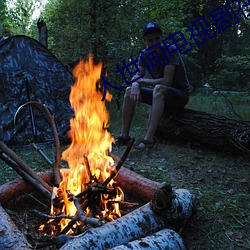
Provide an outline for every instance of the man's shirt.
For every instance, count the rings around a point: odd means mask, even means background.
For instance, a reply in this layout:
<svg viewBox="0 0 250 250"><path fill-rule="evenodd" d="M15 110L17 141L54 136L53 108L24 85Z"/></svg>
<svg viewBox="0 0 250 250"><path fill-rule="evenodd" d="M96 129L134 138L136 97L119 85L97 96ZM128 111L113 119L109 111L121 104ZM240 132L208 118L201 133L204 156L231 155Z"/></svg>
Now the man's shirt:
<svg viewBox="0 0 250 250"><path fill-rule="evenodd" d="M187 75L185 66L181 56L178 51L174 51L176 49L174 45L170 46L169 49L171 53L171 56L170 54L163 44L161 47L164 54L161 52L156 51L154 54L153 52L149 50L145 49L142 51L140 55L138 65L147 68L153 79L162 78L164 77L164 72L165 66L170 65L176 65L173 80L171 86L172 87L182 90L189 91L191 86L190 85ZM155 58L155 61L153 61L156 65L152 65L154 64L149 60L155 57L155 53L157 53L160 57L160 60ZM158 60L159 63L157 64L157 60ZM152 53L151 55L148 54Z"/></svg>

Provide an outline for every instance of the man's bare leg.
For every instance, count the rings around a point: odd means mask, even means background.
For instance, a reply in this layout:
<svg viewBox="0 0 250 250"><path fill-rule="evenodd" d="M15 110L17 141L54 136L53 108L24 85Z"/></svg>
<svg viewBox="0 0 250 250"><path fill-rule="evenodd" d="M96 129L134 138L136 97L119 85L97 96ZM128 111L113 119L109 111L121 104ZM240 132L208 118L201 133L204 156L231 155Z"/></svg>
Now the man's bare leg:
<svg viewBox="0 0 250 250"><path fill-rule="evenodd" d="M131 88L127 88L126 91L124 98L122 114L122 127L121 136L126 139L127 137L128 139L131 124L134 114L135 108L135 104L136 104L132 99L131 101L130 94Z"/></svg>
<svg viewBox="0 0 250 250"><path fill-rule="evenodd" d="M149 142L154 142L154 135L159 123L162 116L164 112L164 108L165 104L164 100L166 92L166 89L161 85L156 85L154 89L153 96L153 100L151 112L150 120L149 124L148 129L144 138L144 140L146 140ZM141 144L140 142L139 147L143 148L145 146L142 142Z"/></svg>

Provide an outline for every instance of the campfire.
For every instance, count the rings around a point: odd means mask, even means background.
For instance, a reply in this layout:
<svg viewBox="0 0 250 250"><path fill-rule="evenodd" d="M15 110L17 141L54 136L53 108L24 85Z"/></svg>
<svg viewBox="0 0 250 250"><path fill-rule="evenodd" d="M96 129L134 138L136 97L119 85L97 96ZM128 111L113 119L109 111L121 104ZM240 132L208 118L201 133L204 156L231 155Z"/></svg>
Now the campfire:
<svg viewBox="0 0 250 250"><path fill-rule="evenodd" d="M109 116L104 102L102 102L102 89L99 81L101 73L101 63L95 65L91 57L85 63L82 59L74 69L75 83L72 87L70 95L70 102L74 112L74 116L70 121L71 128L69 132L71 139L71 144L62 154L62 160L67 162L68 168L60 168L61 157L60 152L60 145L53 117L44 105L34 102L30 102L21 106L17 112L26 105L33 105L41 109L45 112L53 131L56 148L56 160L54 164L51 163L37 145L33 145L53 168L53 175L45 173L37 174L1 140L0 143L0 157L23 178L23 192L30 192L30 186L24 185L28 183L34 187L46 198L50 201L50 214L45 214L39 211L33 211L37 216L42 217L44 222L39 229L45 235L31 242L36 248L53 245L62 250L75 249L133 249L149 246L153 249L158 245L163 249L185 249L184 243L177 232L181 232L192 212L195 204L195 196L189 191L185 189L179 189L173 190L171 186L158 183L141 176L127 169L122 166L134 142L133 138L121 158L116 163L111 156L112 145L114 139L108 130L109 122ZM25 237L14 237L16 228L9 232L11 225L1 230L7 237L0 239L0 244L7 245L13 244L17 246L31 246ZM14 182L0 188L0 203L7 203L13 195L21 194L20 185ZM0 207L0 225L10 225L8 216ZM132 202L124 201L124 192L135 196L138 202ZM111 101L111 94L106 93L106 100Z"/></svg>
<svg viewBox="0 0 250 250"><path fill-rule="evenodd" d="M102 97L100 82L99 83L102 67L101 63L95 65L91 56L86 62L80 60L79 64L75 67L73 73L76 80L71 89L70 98L71 105L74 110L74 116L70 121L70 129L69 134L71 138L71 144L62 154L62 159L68 162L69 170L61 169L62 180L58 188L54 192L54 197L52 201L51 211L50 215L55 216L55 220L49 220L46 224L41 226L40 230L46 234L55 235L68 233L73 234L86 226L86 222L96 226L113 220L120 217L119 202L124 200L124 195L122 189L114 182L113 178L116 173L116 166L114 161L110 154L112 145L114 139L108 130L109 122L109 116L104 102L101 101ZM111 101L111 93L106 95L107 101ZM58 223L59 215L61 219Z"/></svg>

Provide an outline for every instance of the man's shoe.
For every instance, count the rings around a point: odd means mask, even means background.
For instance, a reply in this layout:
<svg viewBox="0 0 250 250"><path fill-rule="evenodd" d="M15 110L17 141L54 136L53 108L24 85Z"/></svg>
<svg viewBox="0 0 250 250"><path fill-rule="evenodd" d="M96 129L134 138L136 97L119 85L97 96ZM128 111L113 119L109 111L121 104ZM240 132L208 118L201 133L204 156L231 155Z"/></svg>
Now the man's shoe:
<svg viewBox="0 0 250 250"><path fill-rule="evenodd" d="M131 140L131 137L129 136L126 138L122 137L124 136L120 136L116 138L114 146L119 146L117 147L123 146L127 146Z"/></svg>
<svg viewBox="0 0 250 250"><path fill-rule="evenodd" d="M152 142L149 141L144 139L145 140L142 140L136 148L136 149L140 149L153 148L155 144L155 140Z"/></svg>

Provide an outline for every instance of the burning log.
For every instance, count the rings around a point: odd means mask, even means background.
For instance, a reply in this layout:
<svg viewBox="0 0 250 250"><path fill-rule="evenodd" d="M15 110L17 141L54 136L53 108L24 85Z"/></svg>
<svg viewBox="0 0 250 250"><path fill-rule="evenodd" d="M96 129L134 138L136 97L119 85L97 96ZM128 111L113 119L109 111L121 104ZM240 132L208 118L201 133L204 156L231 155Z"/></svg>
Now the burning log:
<svg viewBox="0 0 250 250"><path fill-rule="evenodd" d="M125 244L117 246L111 249L112 250L145 250L143 249L152 250L160 249L177 250L184 250L186 249L183 242L182 238L174 231L170 229L163 229L153 234L137 240L129 242Z"/></svg>
<svg viewBox="0 0 250 250"><path fill-rule="evenodd" d="M68 240L60 250L77 249L108 249L116 246L120 244L124 244L156 232L167 227L172 227L176 229L184 226L187 220L192 214L195 201L195 197L188 190L182 189L174 191L173 192L171 186L164 186L156 192L152 201L126 215L106 224L101 227L89 229L84 233Z"/></svg>
<svg viewBox="0 0 250 250"><path fill-rule="evenodd" d="M11 250L23 250L32 249L27 240L24 236L17 228L13 222L5 211L0 204L0 249Z"/></svg>

